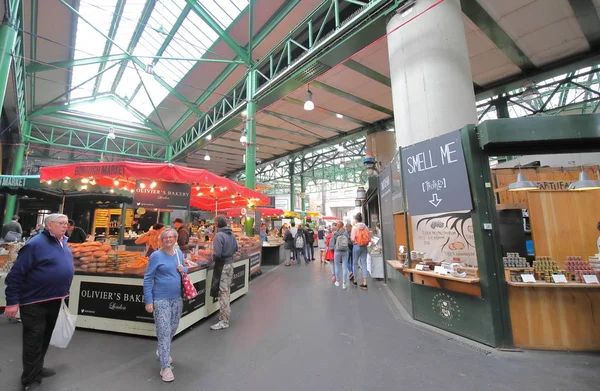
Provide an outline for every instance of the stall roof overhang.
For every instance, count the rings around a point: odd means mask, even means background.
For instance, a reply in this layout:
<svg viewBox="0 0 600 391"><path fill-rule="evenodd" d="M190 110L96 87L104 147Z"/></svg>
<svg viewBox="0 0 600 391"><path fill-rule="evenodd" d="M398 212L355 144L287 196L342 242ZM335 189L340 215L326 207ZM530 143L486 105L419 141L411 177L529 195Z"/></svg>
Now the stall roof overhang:
<svg viewBox="0 0 600 391"><path fill-rule="evenodd" d="M385 35L384 14L402 2L392 0L338 1L339 9L332 10L333 0L257 0L253 2L254 36L249 40L249 10L230 0L240 13L221 20L215 16L218 11L206 12L214 0L159 0L135 1L111 0L101 5L69 0L23 0L21 56L28 76L10 84L5 106L9 118L16 115L18 103L17 95L25 97L27 116L60 125L67 114L79 119L86 97L76 95L91 89L92 100L104 100L112 105L112 113L125 110L129 119L140 124L133 130L141 142L159 139L165 146L183 145L186 151L174 157L194 167L209 168L220 174L236 172L245 167L242 158L245 149L238 141L243 105L228 110L228 118L210 126L205 134L214 134L213 140L205 144L202 138L188 137L213 108L219 108L243 78L247 69L244 53L252 52L259 65L267 63L289 43L293 60L279 79L266 83L259 107L272 106L257 117L257 155L264 162L313 147L340 135L351 134L390 117L392 103L386 39L382 39L340 66L335 66ZM600 23L598 17L599 3L594 0L553 0L551 7L546 0L461 0L473 82L479 99L523 86L524 82L582 67L598 64ZM200 61L190 64L184 60L188 52L167 53L189 37L182 35L193 20L200 20L209 27L205 31L215 39ZM317 34L326 13L328 19L320 39L335 41L325 57L313 50L306 54L298 44L309 47L308 20L313 22L313 44L318 45ZM70 138L48 138L51 127L38 126L40 135L31 143L49 143L65 148L86 148L102 145L94 141L71 145ZM98 39L98 53L84 58L77 41L80 29L86 29ZM316 109L308 114L301 109L306 83L317 77L317 83L311 84ZM345 23L365 9L362 5L378 9L376 16L365 12L349 32ZM87 136L80 130L101 122L96 116L94 124L81 122L72 133L85 141ZM182 63L193 66L177 83L165 73L182 72ZM138 157L169 160L171 155L151 152ZM127 153L131 147L108 148L105 153ZM172 59L144 57L139 45L159 56ZM106 132L115 125L106 120L97 131ZM85 68L98 71L84 84ZM164 98L156 98L153 87L169 92ZM146 72L148 63L154 63L155 77ZM124 80L137 81L125 89ZM213 159L209 162L202 160L207 152ZM129 12L136 6L143 12ZM111 84L110 93L104 91Z"/></svg>
<svg viewBox="0 0 600 391"><path fill-rule="evenodd" d="M578 152L596 152L600 150L600 114L584 114L582 115L575 115L552 117L534 117L510 119L502 119L486 121L477 126L480 147L491 155L538 154L544 154Z"/></svg>

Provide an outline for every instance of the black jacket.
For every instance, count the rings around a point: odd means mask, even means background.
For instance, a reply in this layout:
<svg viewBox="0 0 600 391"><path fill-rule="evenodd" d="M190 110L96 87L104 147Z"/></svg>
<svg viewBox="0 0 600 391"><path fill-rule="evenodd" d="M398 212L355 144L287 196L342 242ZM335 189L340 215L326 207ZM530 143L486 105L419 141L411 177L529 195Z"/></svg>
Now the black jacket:
<svg viewBox="0 0 600 391"><path fill-rule="evenodd" d="M295 244L294 238L289 230L287 230L284 236L284 249L286 249L291 250L295 248L294 242Z"/></svg>
<svg viewBox="0 0 600 391"><path fill-rule="evenodd" d="M314 230L311 228L307 228L309 229L305 230L305 237L308 244L314 244Z"/></svg>
<svg viewBox="0 0 600 391"><path fill-rule="evenodd" d="M83 243L87 240L87 236L85 232L82 228L78 227L74 227L73 231L69 234L67 233L69 243Z"/></svg>

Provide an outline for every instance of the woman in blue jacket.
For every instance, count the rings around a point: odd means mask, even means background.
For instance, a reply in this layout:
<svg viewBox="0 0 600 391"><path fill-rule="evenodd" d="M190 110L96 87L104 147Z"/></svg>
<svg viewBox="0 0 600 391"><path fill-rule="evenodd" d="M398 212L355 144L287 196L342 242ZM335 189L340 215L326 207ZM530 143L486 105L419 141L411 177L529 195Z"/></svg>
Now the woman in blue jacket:
<svg viewBox="0 0 600 391"><path fill-rule="evenodd" d="M162 248L152 253L144 278L144 292L147 312L154 314L156 332L158 341L158 355L161 367L160 374L163 381L170 382L174 380L171 364L170 349L171 342L177 330L181 316L183 306L181 273L187 273L187 269L183 264L183 253L174 247L177 243L177 231L173 229L166 229L158 236L162 243Z"/></svg>

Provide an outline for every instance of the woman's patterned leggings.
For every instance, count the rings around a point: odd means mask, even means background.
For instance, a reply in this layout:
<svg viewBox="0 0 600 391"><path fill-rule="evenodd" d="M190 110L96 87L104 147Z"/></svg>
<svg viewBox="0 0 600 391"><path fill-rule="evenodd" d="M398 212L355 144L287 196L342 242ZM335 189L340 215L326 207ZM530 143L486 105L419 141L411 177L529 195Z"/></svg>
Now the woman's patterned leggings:
<svg viewBox="0 0 600 391"><path fill-rule="evenodd" d="M233 277L233 264L225 264L222 271L219 288L219 297L218 299L220 307L220 312L219 321L224 321L228 322L230 317L231 312L230 303L230 287L232 283Z"/></svg>
<svg viewBox="0 0 600 391"><path fill-rule="evenodd" d="M169 362L171 342L175 334L178 327L182 312L183 304L182 298L173 299L155 300L154 303L154 315L156 332L158 343L159 358L162 369L169 367Z"/></svg>

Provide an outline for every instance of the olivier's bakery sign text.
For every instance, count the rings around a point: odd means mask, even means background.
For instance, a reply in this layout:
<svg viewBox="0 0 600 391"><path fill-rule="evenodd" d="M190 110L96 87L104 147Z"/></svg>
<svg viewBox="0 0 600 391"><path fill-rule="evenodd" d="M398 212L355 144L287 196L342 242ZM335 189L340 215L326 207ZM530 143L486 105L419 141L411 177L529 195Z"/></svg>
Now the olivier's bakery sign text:
<svg viewBox="0 0 600 391"><path fill-rule="evenodd" d="M145 311L145 300L142 286L100 283L82 281L80 286L78 312L79 315L91 316L105 318L152 323L154 321L153 316Z"/></svg>
<svg viewBox="0 0 600 391"><path fill-rule="evenodd" d="M171 209L186 209L189 207L191 190L189 184L183 184L167 182L157 182L155 187L151 188L147 181L137 180L134 195L134 206L146 208Z"/></svg>

